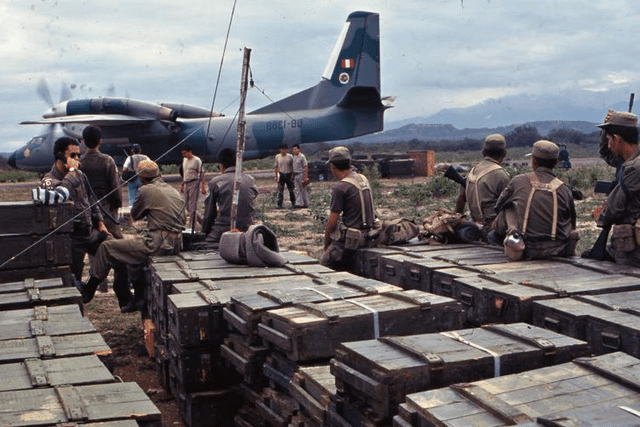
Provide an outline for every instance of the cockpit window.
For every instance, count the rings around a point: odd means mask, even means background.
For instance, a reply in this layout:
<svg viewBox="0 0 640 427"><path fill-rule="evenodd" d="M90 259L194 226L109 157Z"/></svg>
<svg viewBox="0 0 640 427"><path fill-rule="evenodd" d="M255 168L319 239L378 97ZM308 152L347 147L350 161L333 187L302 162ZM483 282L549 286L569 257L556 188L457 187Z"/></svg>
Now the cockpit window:
<svg viewBox="0 0 640 427"><path fill-rule="evenodd" d="M34 147L38 146L43 143L43 138L41 137L34 137L28 144L29 147Z"/></svg>

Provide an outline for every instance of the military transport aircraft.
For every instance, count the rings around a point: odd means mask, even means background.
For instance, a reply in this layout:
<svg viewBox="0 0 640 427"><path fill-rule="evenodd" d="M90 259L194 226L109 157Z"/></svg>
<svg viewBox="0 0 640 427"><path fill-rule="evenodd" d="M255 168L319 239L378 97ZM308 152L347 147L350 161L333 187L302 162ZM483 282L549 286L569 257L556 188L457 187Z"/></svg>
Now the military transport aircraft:
<svg viewBox="0 0 640 427"><path fill-rule="evenodd" d="M346 139L383 130L383 114L392 100L380 96L380 59L379 14L367 12L354 12L349 15L319 83L315 86L247 114L245 160L269 156L283 144L305 143ZM55 126L60 125L64 133L80 138L83 127L90 124L100 127L104 141L100 151L117 157L134 143L140 144L145 154L165 164L181 162L180 148L170 149L183 140L191 145L195 154L205 162L215 162L220 151L227 147L236 148L236 118L221 116L204 108L177 104L157 104L125 98L95 98L82 100L65 100L45 112L42 120L22 122L21 124L50 124L50 132L34 138L25 146L15 151L9 159L9 164L20 169L41 172L49 171L53 162L53 142L61 133Z"/></svg>

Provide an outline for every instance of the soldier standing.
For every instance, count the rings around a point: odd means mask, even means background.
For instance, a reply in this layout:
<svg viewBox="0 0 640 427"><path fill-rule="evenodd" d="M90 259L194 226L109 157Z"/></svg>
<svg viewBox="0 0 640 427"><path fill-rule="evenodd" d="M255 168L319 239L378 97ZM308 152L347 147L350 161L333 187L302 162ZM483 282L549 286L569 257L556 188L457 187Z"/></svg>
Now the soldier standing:
<svg viewBox="0 0 640 427"><path fill-rule="evenodd" d="M93 231L107 233L102 214L95 198L90 191L89 184L83 172L78 170L80 154L79 143L76 139L68 137L61 137L55 141L54 146L55 161L50 171L43 177L42 187L49 190L53 190L60 186L64 187L68 190L74 206L74 229L71 235L71 269L77 281L81 280L85 256L90 249Z"/></svg>
<svg viewBox="0 0 640 427"><path fill-rule="evenodd" d="M183 180L181 186L180 191L184 196L184 201L187 211L187 227L193 227L196 222L201 222L201 218L197 216L198 198L198 189L200 188L203 195L206 194L206 182L202 167L202 163L201 159L193 154L191 145L184 145L182 149L183 163L182 162L183 174Z"/></svg>
<svg viewBox="0 0 640 427"><path fill-rule="evenodd" d="M289 192L291 207L295 207L295 200L293 176L293 156L287 152L289 148L285 145L282 145L279 154L275 156L274 164L275 174L275 178L278 184L277 205L278 210L283 208L283 200L284 186L286 185Z"/></svg>
<svg viewBox="0 0 640 427"><path fill-rule="evenodd" d="M109 156L100 152L101 138L100 130L94 126L87 126L83 131L83 141L88 150L80 157L80 168L85 174L94 193L102 207L105 226L111 235L117 239L122 239L123 235L118 222L118 211L122 204L122 196L119 177L114 160ZM114 291L121 307L127 305L131 297L126 269L125 265L119 265L114 268ZM97 288L103 292L107 292L108 284L105 279ZM94 257L90 256L90 264Z"/></svg>
<svg viewBox="0 0 640 427"><path fill-rule="evenodd" d="M136 175L138 171L138 164L143 160L149 160L148 156L141 153L141 148L139 144L133 144L132 149L132 154L128 156L123 165L123 179L126 173L134 176L130 179L126 179L128 186L128 198L129 206L132 207L138 192L141 182L138 176Z"/></svg>
<svg viewBox="0 0 640 427"><path fill-rule="evenodd" d="M294 144L292 149L293 151L293 167L292 167L294 176L295 196L296 204L295 202L295 207L302 208L309 208L309 195L307 187L308 181L308 163L305 155L301 153L299 144Z"/></svg>
<svg viewBox="0 0 640 427"><path fill-rule="evenodd" d="M573 198L570 189L552 173L557 161L559 149L557 145L550 141L540 140L533 144L532 159L533 172L514 177L501 194L495 206L495 210L498 214L492 227L499 238L522 235L524 243L524 250L520 255L527 259L535 259L556 256L572 256L579 237L575 231L576 223L576 216Z"/></svg>
<svg viewBox="0 0 640 427"><path fill-rule="evenodd" d="M638 245L638 220L640 216L640 151L638 147L638 137L637 116L631 113L610 110L603 124L599 125L606 139L608 148L612 156L621 158L624 163L618 170L617 179L617 184L608 196L603 209L597 219L597 224L602 227L612 226L611 244L608 250L617 263L629 265L636 267L640 266L640 249Z"/></svg>

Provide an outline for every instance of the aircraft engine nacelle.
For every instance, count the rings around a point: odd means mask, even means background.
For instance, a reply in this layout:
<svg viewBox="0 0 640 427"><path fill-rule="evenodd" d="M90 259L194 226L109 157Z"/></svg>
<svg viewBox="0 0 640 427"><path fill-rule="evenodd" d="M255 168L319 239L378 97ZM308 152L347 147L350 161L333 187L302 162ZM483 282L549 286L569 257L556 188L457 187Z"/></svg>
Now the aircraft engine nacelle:
<svg viewBox="0 0 640 427"><path fill-rule="evenodd" d="M147 117L160 120L175 121L178 116L176 111L166 107L153 103L125 98L92 98L94 99L74 100L66 101L57 105L43 114L44 118L60 117L65 116L93 114L111 114L124 115L138 117Z"/></svg>

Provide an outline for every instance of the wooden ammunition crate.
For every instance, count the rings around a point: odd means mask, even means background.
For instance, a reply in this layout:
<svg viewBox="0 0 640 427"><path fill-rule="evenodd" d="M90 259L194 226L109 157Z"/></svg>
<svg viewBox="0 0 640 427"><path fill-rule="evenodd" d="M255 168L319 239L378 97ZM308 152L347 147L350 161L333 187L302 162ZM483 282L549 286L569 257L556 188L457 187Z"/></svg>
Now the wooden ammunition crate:
<svg viewBox="0 0 640 427"><path fill-rule="evenodd" d="M180 393L176 398L181 416L187 427L234 427L233 419L242 403L242 396L238 387L231 387L223 390L207 391L191 393Z"/></svg>
<svg viewBox="0 0 640 427"><path fill-rule="evenodd" d="M94 354L98 355L104 363L108 362L112 355L112 351L107 345L101 335L97 333L86 333L88 334L53 336L41 335L34 338L29 338L0 341L0 363L20 362L32 358L47 358L76 356Z"/></svg>
<svg viewBox="0 0 640 427"><path fill-rule="evenodd" d="M0 270L4 270L28 268L44 266L52 266L69 265L71 262L71 237L67 234L55 234L45 237L41 235L31 234L0 234Z"/></svg>
<svg viewBox="0 0 640 427"><path fill-rule="evenodd" d="M578 296L571 298L541 302L534 306L534 322L549 329L556 330L571 336L579 336L591 344L594 354L599 354L616 351L622 351L635 357L640 357L640 291L609 294Z"/></svg>
<svg viewBox="0 0 640 427"><path fill-rule="evenodd" d="M54 336L79 334L96 332L96 330L89 320L83 317L78 305L64 305L60 306L37 306L33 308L13 310L0 311L0 341L11 339L31 338L42 335Z"/></svg>
<svg viewBox="0 0 640 427"><path fill-rule="evenodd" d="M403 402L407 394L445 386L459 382L467 382L525 371L551 365L566 363L577 357L589 355L590 349L586 342L581 341L524 323L507 325L489 325L479 328L447 332L399 337L385 337L374 340L342 343L336 351L331 363L331 372L335 376L338 388L344 391L344 398L365 405L379 421L395 414L397 405Z"/></svg>
<svg viewBox="0 0 640 427"><path fill-rule="evenodd" d="M82 296L76 287L64 287L41 289L34 287L25 290L0 294L0 310L10 310L28 308L42 305L53 306L74 304L82 306ZM59 281L58 278L49 280Z"/></svg>
<svg viewBox="0 0 640 427"><path fill-rule="evenodd" d="M405 289L415 289L427 292L431 292L431 285L432 271L438 269L453 267L454 265L449 262L422 257L419 253L408 252L381 256L380 280L397 285Z"/></svg>
<svg viewBox="0 0 640 427"><path fill-rule="evenodd" d="M188 393L211 390L219 390L239 382L240 378L237 372L226 368L220 356L220 346L207 346L186 349L179 346L173 339L168 339L170 390L174 396L184 393Z"/></svg>
<svg viewBox="0 0 640 427"><path fill-rule="evenodd" d="M31 201L17 201L15 202L0 202L0 234L26 234L45 235L53 231L60 233L71 233L73 230L73 222L74 212L73 203L69 202L47 205L41 204L37 204Z"/></svg>
<svg viewBox="0 0 640 427"><path fill-rule="evenodd" d="M341 342L368 339L389 335L403 335L459 329L464 321L464 312L461 305L452 299L414 290L410 290L316 304L297 304L290 307L266 311L258 328L259 335L283 352L293 361L307 361L331 357L336 346Z"/></svg>
<svg viewBox="0 0 640 427"><path fill-rule="evenodd" d="M402 253L403 249L399 247L373 247L371 248L362 248L357 250L353 271L357 274L362 276L379 280L381 276L380 270L381 266L381 256Z"/></svg>
<svg viewBox="0 0 640 427"><path fill-rule="evenodd" d="M0 294L12 293L33 290L42 290L60 288L66 286L61 277L53 277L51 278L38 279L28 278L22 280L5 283L0 284Z"/></svg>
<svg viewBox="0 0 640 427"><path fill-rule="evenodd" d="M228 334L228 330L222 316L223 303L217 296L218 291L200 291L193 293L180 294L168 296L167 310L168 330L169 334L179 346L184 348L206 345L219 345Z"/></svg>
<svg viewBox="0 0 640 427"><path fill-rule="evenodd" d="M142 427L161 427L161 414L138 384L132 382L76 386L65 385L52 388L45 388L0 392L0 411L3 425L12 426L54 426L68 422L86 423L103 421L134 420Z"/></svg>
<svg viewBox="0 0 640 427"><path fill-rule="evenodd" d="M336 394L335 378L330 371L330 366L327 364L318 366L302 367L295 373L289 386L289 393L299 406L299 410L306 416L301 419L307 424L322 426L327 424L327 412L332 396Z"/></svg>
<svg viewBox="0 0 640 427"><path fill-rule="evenodd" d="M270 349L266 346L251 342L245 336L237 334L232 334L224 340L224 344L220 346L220 355L226 362L227 366L233 367L242 377L244 382L254 387L258 387L264 384L266 379L263 373L263 366Z"/></svg>
<svg viewBox="0 0 640 427"><path fill-rule="evenodd" d="M71 272L69 265L61 265L59 266L41 266L26 268L0 270L0 284L19 282L26 280L32 280L56 278L58 277L62 279L65 286L75 286L76 280Z"/></svg>
<svg viewBox="0 0 640 427"><path fill-rule="evenodd" d="M442 389L410 394L399 408L399 414L394 421L394 426L472 426L477 427L511 425L528 425L559 426L638 426L637 408L640 404L640 360L619 352L597 357L576 359L571 363L470 383L457 384Z"/></svg>
<svg viewBox="0 0 640 427"><path fill-rule="evenodd" d="M83 356L52 359L27 359L22 363L0 364L0 377L4 380L0 381L0 392L6 391L32 389L38 387L54 387L64 385L82 385L115 382L115 378L102 362L96 355Z"/></svg>
<svg viewBox="0 0 640 427"><path fill-rule="evenodd" d="M402 290L398 287L370 279L354 280L341 280L336 283L328 283L324 281L312 280L304 275L291 280L287 288L264 289L246 294L234 294L230 299L230 304L223 309L223 315L229 326L252 339L257 337L257 326L264 311L275 309L301 303L319 303L341 299L345 299Z"/></svg>
<svg viewBox="0 0 640 427"><path fill-rule="evenodd" d="M479 326L486 323L500 323L531 322L532 316L532 305L534 301L558 297L556 293L522 285L506 283L491 275L458 277L453 280L451 287L451 297L461 302L465 308L467 324L475 326Z"/></svg>

